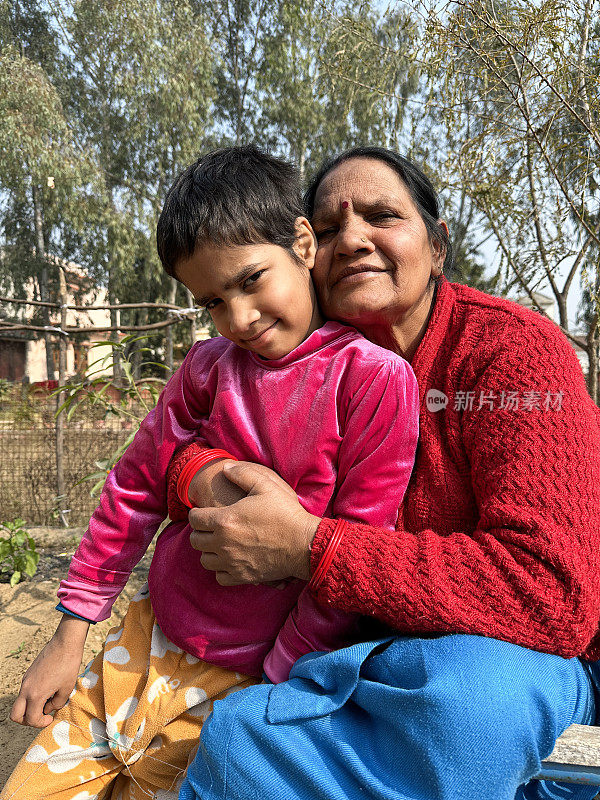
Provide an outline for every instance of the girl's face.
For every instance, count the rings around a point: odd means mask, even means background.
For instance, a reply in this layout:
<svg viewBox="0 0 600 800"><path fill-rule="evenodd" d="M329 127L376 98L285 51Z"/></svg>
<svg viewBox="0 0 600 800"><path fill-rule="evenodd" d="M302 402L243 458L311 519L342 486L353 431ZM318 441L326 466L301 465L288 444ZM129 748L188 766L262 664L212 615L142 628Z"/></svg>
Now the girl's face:
<svg viewBox="0 0 600 800"><path fill-rule="evenodd" d="M198 246L191 257L178 263L176 270L177 276L192 293L197 303L208 310L219 333L239 346L267 359L278 359L292 351L322 324L310 273L314 260L315 245L312 230L306 220L299 220L295 249L303 263L299 263L282 247L268 243L225 247L208 243Z"/></svg>

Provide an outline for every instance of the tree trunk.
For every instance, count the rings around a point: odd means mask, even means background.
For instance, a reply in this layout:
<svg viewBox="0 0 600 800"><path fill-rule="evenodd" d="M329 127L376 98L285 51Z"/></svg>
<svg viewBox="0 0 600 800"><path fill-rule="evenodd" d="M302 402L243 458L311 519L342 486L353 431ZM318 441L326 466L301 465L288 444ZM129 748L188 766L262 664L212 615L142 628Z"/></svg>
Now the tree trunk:
<svg viewBox="0 0 600 800"><path fill-rule="evenodd" d="M122 362L121 351L116 347L112 347L112 360L113 382L116 387L121 388L123 381L121 362ZM108 304L113 305L119 302L114 284L115 280L112 271L109 266L108 291ZM120 309L110 309L110 327L118 327L120 324ZM120 342L119 330L111 331L109 341L116 343Z"/></svg>
<svg viewBox="0 0 600 800"><path fill-rule="evenodd" d="M197 334L196 319L196 315L190 315L190 349L195 343ZM192 294L189 289L186 288L186 294L187 304L190 309L194 307L194 299Z"/></svg>
<svg viewBox="0 0 600 800"><path fill-rule="evenodd" d="M36 257L40 266L39 286L40 290L40 299L45 302L49 302L48 279L48 271L43 228L43 215L40 189L32 179L32 196L34 211L35 245ZM47 373L47 380L54 380L55 376L53 354L52 334L47 331L44 335ZM50 326L49 308L42 307L44 326Z"/></svg>
<svg viewBox="0 0 600 800"><path fill-rule="evenodd" d="M555 297L557 302L559 319L559 324L563 330L568 331L570 326L569 325L567 303L567 295L562 293L555 293Z"/></svg>
<svg viewBox="0 0 600 800"><path fill-rule="evenodd" d="M56 505L61 523L64 527L68 527L68 515L66 490L64 474L64 411L59 411L65 399L64 391L59 391L57 398L57 411L55 424L56 438L56 456L57 478L56 488L57 492ZM64 268L59 265L58 270L61 310L60 326L63 330L67 324L67 312L66 305L68 301L67 286ZM65 386L67 366L66 362L67 344L66 336L61 334L59 338L59 359L58 382L59 389Z"/></svg>
<svg viewBox="0 0 600 800"><path fill-rule="evenodd" d="M588 357L589 368L587 378L587 384L589 393L596 405L600 405L599 400L598 380L599 358L599 349L597 336L588 341L588 345L586 349Z"/></svg>
<svg viewBox="0 0 600 800"><path fill-rule="evenodd" d="M144 342L135 341L133 345L134 350L131 358L132 364L132 371L134 380L139 381L142 377L142 346L144 346ZM136 317L136 324L141 325L147 324L148 318L148 309L140 309Z"/></svg>
<svg viewBox="0 0 600 800"><path fill-rule="evenodd" d="M304 184L306 168L306 145L303 139L300 144L299 161L299 175L302 186Z"/></svg>
<svg viewBox="0 0 600 800"><path fill-rule="evenodd" d="M174 325L169 325L166 330L165 343L165 363L171 374L174 370L173 347ZM177 288L177 283L176 279L172 277L170 280L170 288L167 302L170 304L175 304Z"/></svg>

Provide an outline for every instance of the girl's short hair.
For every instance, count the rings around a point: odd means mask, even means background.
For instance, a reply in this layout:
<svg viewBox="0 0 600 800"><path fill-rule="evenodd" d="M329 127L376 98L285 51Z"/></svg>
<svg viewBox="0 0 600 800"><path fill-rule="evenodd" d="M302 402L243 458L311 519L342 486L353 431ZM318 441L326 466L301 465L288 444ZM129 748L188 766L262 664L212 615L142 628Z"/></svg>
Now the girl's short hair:
<svg viewBox="0 0 600 800"><path fill-rule="evenodd" d="M280 246L295 256L292 248L296 238L296 219L304 215L299 176L294 166L262 151L253 145L245 145L216 150L201 157L179 175L169 190L157 226L157 244L158 254L165 271L175 278L178 261L191 257L198 245L204 242L224 246L269 243Z"/></svg>
<svg viewBox="0 0 600 800"><path fill-rule="evenodd" d="M353 158L367 158L383 162L395 171L407 189L426 227L430 243L436 240L445 250L444 270L448 273L452 268L454 262L452 244L446 231L439 226L439 202L437 194L430 180L415 164L392 150L374 146L359 146L348 150L325 162L310 183L304 195L304 212L310 220L314 212L316 193L324 177L341 163Z"/></svg>

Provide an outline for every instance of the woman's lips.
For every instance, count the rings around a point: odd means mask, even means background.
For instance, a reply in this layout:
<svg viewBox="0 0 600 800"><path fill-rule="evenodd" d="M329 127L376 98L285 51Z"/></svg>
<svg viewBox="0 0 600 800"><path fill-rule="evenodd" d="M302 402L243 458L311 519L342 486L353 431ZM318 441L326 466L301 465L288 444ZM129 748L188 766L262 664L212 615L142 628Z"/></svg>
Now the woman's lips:
<svg viewBox="0 0 600 800"><path fill-rule="evenodd" d="M335 285L341 282L347 283L358 282L363 279L365 274L380 273L386 272L385 268L368 265L363 265L361 266L347 267L340 272L336 277L332 285Z"/></svg>

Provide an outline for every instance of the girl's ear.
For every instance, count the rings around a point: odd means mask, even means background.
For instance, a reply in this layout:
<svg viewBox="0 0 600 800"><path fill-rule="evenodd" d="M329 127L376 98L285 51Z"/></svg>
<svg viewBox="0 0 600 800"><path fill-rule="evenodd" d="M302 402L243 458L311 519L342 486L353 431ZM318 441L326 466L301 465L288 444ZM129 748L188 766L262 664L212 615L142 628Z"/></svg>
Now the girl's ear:
<svg viewBox="0 0 600 800"><path fill-rule="evenodd" d="M308 269L313 269L317 247L316 237L312 228L307 218L303 217L298 217L295 224L296 238L293 248L295 253L300 257Z"/></svg>

